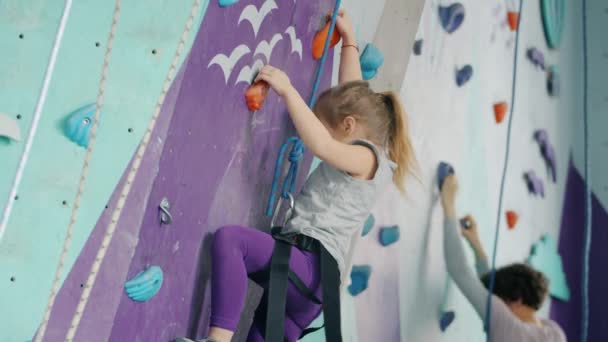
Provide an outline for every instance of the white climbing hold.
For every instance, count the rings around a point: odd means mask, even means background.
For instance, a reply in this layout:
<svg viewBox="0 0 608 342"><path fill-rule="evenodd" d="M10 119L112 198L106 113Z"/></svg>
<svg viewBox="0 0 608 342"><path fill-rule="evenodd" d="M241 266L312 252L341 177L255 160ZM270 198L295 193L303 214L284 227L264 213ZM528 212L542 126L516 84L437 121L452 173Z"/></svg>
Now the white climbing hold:
<svg viewBox="0 0 608 342"><path fill-rule="evenodd" d="M21 141L21 134L20 129L16 121L5 114L0 113L0 135L16 141Z"/></svg>

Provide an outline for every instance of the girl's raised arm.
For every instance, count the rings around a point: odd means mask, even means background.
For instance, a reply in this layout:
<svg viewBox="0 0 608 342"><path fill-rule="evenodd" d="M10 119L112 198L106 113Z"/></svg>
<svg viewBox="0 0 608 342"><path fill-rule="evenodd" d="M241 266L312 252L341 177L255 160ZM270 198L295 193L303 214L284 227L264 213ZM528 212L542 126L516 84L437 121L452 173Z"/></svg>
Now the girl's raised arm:
<svg viewBox="0 0 608 342"><path fill-rule="evenodd" d="M350 19L344 10L340 10L336 22L336 28L339 32L342 38L342 46L339 70L339 84L351 81L362 80L361 66L359 60L359 52L353 27Z"/></svg>

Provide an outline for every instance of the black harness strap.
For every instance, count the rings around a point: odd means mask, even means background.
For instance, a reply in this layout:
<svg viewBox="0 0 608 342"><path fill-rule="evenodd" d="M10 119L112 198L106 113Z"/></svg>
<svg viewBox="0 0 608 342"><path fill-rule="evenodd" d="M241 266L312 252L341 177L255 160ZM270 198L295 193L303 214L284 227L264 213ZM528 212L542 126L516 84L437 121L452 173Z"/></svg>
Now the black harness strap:
<svg viewBox="0 0 608 342"><path fill-rule="evenodd" d="M249 275L252 280L259 282L267 278L269 282L267 296L264 334L266 342L283 342L287 340L284 335L287 289L290 280L300 293L316 304L322 304L325 324L320 327L304 329L300 338L325 327L326 342L342 342L340 311L340 292L339 288L340 282L338 265L336 261L320 243L312 238L301 235L287 237L280 234L280 228L273 228L272 234L275 239L275 244L269 268ZM323 298L322 302L315 296L314 291L307 287L305 283L298 277L296 273L289 269L289 262L291 254L291 249L294 245L302 250L319 253L320 257ZM257 317L260 322L262 317Z"/></svg>
<svg viewBox="0 0 608 342"><path fill-rule="evenodd" d="M271 260L269 280L267 313L265 335L265 341L270 342L280 342L284 341L285 314L288 282L289 263L291 252L291 245L281 240L275 239L275 244Z"/></svg>

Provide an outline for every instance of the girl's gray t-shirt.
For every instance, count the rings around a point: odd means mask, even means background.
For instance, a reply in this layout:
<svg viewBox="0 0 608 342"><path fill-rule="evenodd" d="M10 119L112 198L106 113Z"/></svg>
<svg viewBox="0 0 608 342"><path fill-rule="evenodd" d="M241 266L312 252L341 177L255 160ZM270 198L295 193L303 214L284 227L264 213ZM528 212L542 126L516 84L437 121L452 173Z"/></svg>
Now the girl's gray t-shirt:
<svg viewBox="0 0 608 342"><path fill-rule="evenodd" d="M352 144L365 146L371 149L375 154L378 166L374 176L371 180L363 180L354 178L347 173L336 169L323 161L309 177L296 200L292 215L284 229L284 233L299 233L317 239L335 259L343 276L346 269L347 259L353 235L358 234L381 193L392 180L395 163L388 159L385 152L381 150L372 143L364 140L355 140Z"/></svg>

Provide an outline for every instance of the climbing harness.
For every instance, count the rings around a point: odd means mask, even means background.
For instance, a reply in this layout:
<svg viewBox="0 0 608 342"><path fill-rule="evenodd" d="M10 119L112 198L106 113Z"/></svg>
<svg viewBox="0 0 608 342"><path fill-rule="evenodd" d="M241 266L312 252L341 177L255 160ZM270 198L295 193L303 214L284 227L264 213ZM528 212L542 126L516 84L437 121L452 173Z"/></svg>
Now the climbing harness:
<svg viewBox="0 0 608 342"><path fill-rule="evenodd" d="M340 275L338 266L336 261L318 240L301 234L286 234L281 230L289 218L294 206L294 200L291 194L294 190L298 167L304 152L304 145L298 137L290 137L280 148L276 164L268 203L265 215L274 215L271 224L271 234L275 240L275 244L269 267L259 272L249 275L251 279L259 283L267 281L269 285L267 293L255 313L255 319L257 326L263 327L263 334L266 342L280 342L287 341L284 335L286 301L288 282L291 281L299 292L314 303L322 305L325 324L320 327L304 329L300 338L325 327L326 341L337 342L342 342L340 308ZM314 290L307 287L304 283L289 267L291 250L294 246L300 250L314 253L320 255L322 302L314 295ZM340 6L342 0L336 0L323 53L320 60L308 105L312 108L315 101L335 24ZM293 147L289 155L290 166L281 189L281 195L273 214L273 208L280 175L285 152L290 143ZM276 225L276 219L284 200L290 200L290 206L286 212L283 225Z"/></svg>
<svg viewBox="0 0 608 342"><path fill-rule="evenodd" d="M37 130L41 115L45 104L48 91L54 70L58 53L62 40L65 27L71 11L72 0L66 0L58 29L56 35L50 58L47 65L42 87L35 110L25 147L19 163L6 205L4 209L0 223L0 242L6 230L12 210L29 156Z"/></svg>
<svg viewBox="0 0 608 342"><path fill-rule="evenodd" d="M192 28L195 16L200 6L200 0L194 0L192 5L190 14L183 30L170 67L167 74L153 114L133 160L116 205L113 211L102 241L92 265L77 307L66 335L65 340L70 342L74 340L78 327L99 270L111 241L133 182L138 171L168 91L177 69L177 65L185 46L186 40ZM103 96L105 88L106 78L113 42L122 4L121 0L116 0L112 23L105 55L97 102L97 107L92 126L90 140L86 155L77 193L60 260L57 268L53 285L47 306L46 312L36 338L36 342L42 342L58 290L62 271L69 246L71 241L72 233L80 203L80 199L83 193L91 155L93 151L100 110L103 103ZM206 7L209 1L204 1Z"/></svg>
<svg viewBox="0 0 608 342"><path fill-rule="evenodd" d="M498 207L493 248L492 262L486 307L486 312L484 326L486 333L486 340L490 342L491 320L491 311L493 291L495 282L495 270L498 243L502 214L503 198L509 158L513 116L514 111L515 97L518 53L520 25L519 25L522 15L522 8L523 0L519 0L519 13L515 40L514 53L514 58L512 78L512 89L510 110L508 124L504 162L500 186Z"/></svg>
<svg viewBox="0 0 608 342"><path fill-rule="evenodd" d="M585 190L585 198L584 202L585 212L584 240L583 251L582 289L581 341L586 342L588 337L589 315L589 270L592 232L592 217L591 170L591 162L589 156L590 147L589 146L589 130L588 107L588 57L587 34L587 0L582 0L583 47L583 105L584 146L584 168Z"/></svg>

